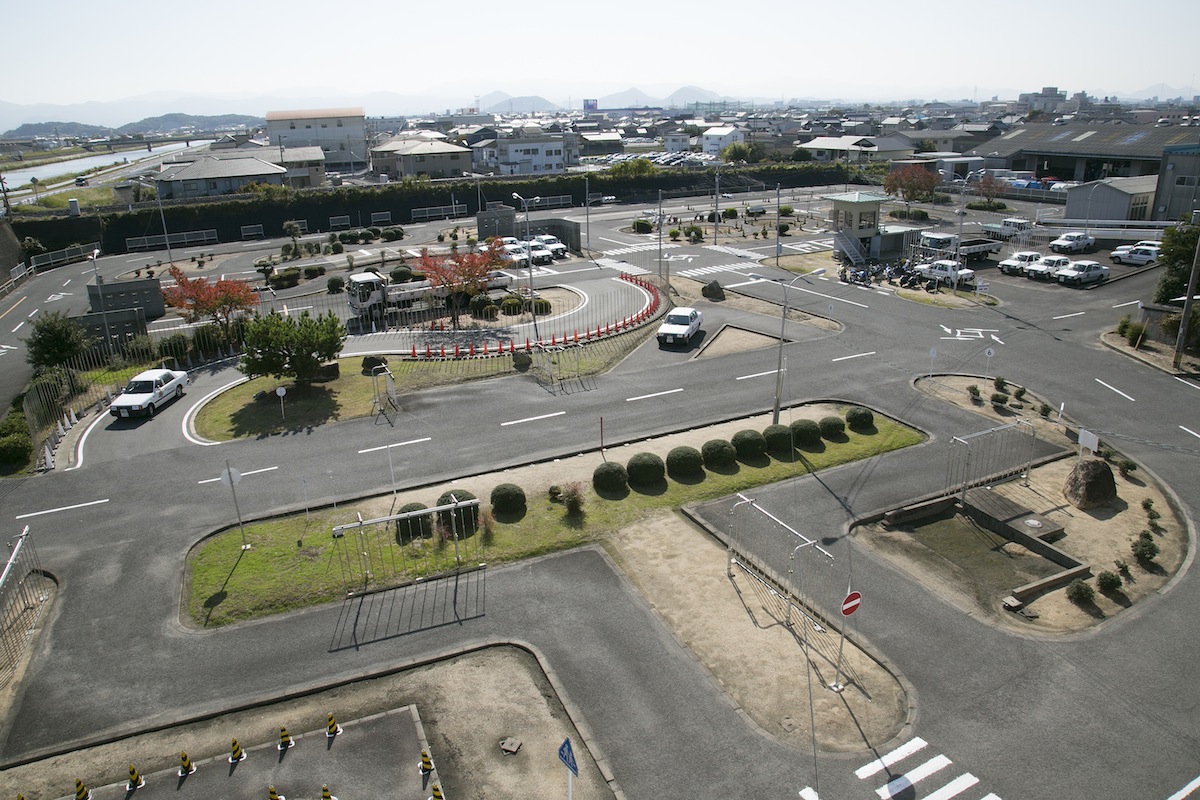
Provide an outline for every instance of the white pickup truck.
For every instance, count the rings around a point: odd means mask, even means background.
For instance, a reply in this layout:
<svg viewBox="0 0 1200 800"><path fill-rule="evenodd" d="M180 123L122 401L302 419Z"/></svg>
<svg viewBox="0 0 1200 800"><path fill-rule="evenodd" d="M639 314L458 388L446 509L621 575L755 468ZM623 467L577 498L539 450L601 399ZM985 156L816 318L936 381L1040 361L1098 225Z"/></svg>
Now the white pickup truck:
<svg viewBox="0 0 1200 800"><path fill-rule="evenodd" d="M963 285L972 285L975 281L975 272L968 268L962 268L958 261L951 260L939 260L920 265L915 268L915 272L923 278L933 278L947 283L952 286Z"/></svg>

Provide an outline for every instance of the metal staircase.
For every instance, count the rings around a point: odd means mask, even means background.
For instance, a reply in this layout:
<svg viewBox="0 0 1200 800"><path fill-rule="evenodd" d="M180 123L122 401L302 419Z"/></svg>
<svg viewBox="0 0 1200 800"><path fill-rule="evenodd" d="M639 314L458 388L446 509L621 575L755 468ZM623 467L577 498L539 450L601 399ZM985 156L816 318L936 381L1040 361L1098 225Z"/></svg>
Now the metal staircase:
<svg viewBox="0 0 1200 800"><path fill-rule="evenodd" d="M840 230L835 233L834 240L834 245L837 250L842 253L844 263L848 262L857 267L867 262L867 255L859 239L849 234L844 230Z"/></svg>

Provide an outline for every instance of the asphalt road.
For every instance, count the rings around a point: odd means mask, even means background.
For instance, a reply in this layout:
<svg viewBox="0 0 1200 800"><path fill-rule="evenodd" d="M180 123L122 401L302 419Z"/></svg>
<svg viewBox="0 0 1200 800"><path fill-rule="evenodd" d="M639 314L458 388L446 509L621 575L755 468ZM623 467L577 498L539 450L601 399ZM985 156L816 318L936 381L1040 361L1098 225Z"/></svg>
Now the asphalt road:
<svg viewBox="0 0 1200 800"><path fill-rule="evenodd" d="M602 416L608 445L770 409L775 385L775 348L694 361L695 351L661 352L650 342L586 391L554 395L524 377L429 391L407 399L395 429L366 420L347 421L291 436L205 447L182 441L182 414L209 389L237 376L218 372L200 377L186 398L149 423L104 433L129 435L125 459L99 438L85 445L83 467L22 481L2 499L14 531L30 523L43 565L60 579L61 591L3 741L6 761L74 740L220 709L296 687L357 675L487 639L520 638L543 650L630 797L792 796L819 781L822 797L870 798L881 783L854 775L875 754L821 757L815 776L810 755L781 748L748 726L601 554L584 550L490 572L485 616L330 654L329 643L340 605L198 634L177 625L182 557L197 538L232 521L222 485L209 482L229 462L248 475L237 488L244 515L254 517L337 499L351 517L354 496L390 488L386 460L359 449L429 436L429 442L395 449L398 482L406 486L595 448ZM912 389L912 379L929 371L1000 375L1036 391L1173 487L1182 512L1195 520L1200 421L1196 382L1163 374L1096 345L1097 334L1153 289L1152 272L1080 292L1015 280L1003 285L999 307L967 310L934 309L824 277L791 287L788 304L834 317L843 329L834 333L788 324L786 403L832 398L859 402L917 425L932 437L922 446L756 493L759 502L798 524L824 528L836 550L849 519L942 487L947 439L986 427L974 416L947 408ZM892 747L917 735L929 743L916 762L939 755L981 779L973 797L1170 796L1200 773L1192 686L1198 647L1189 616L1199 590L1188 568L1162 595L1085 635L1038 641L997 632L943 602L904 575L868 556L856 559L856 585L870 584L872 603L857 619L864 634L904 674L915 692L916 722ZM782 286L749 280L736 255L703 248L675 249L693 256L679 268L726 267L721 283L769 300L782 301ZM706 329L729 322L772 333L779 322L708 303ZM940 784L930 778L896 796L924 799ZM614 251L631 238L612 232Z"/></svg>

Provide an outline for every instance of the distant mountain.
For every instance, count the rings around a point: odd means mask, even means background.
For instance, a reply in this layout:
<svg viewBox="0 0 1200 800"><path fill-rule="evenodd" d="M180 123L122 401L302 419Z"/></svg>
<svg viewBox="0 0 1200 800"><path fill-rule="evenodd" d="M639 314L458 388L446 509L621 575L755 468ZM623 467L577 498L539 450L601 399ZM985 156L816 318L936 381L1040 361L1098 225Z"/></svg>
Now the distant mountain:
<svg viewBox="0 0 1200 800"><path fill-rule="evenodd" d="M483 113L502 114L515 114L537 112L547 112L560 110L560 106L540 96L524 96L522 97L508 97L489 106L484 106L479 110Z"/></svg>
<svg viewBox="0 0 1200 800"><path fill-rule="evenodd" d="M694 86L684 86L673 92L658 104L670 107L683 107L698 102L712 102L724 99L720 94Z"/></svg>
<svg viewBox="0 0 1200 800"><path fill-rule="evenodd" d="M599 98L599 110L627 108L636 108L662 105L662 99L654 98L636 88L632 87L624 91Z"/></svg>
<svg viewBox="0 0 1200 800"><path fill-rule="evenodd" d="M1200 93L1195 87L1189 86L1174 88L1163 83L1159 83L1122 96L1118 94L1119 98L1124 100L1157 98L1161 101L1179 98L1189 101Z"/></svg>
<svg viewBox="0 0 1200 800"><path fill-rule="evenodd" d="M13 129L0 134L0 138L29 139L35 137L48 137L61 136L77 138L95 138L106 137L112 132L110 128L74 122L49 121L38 123L25 123Z"/></svg>
<svg viewBox="0 0 1200 800"><path fill-rule="evenodd" d="M128 124L116 129L118 133L129 135L149 133L166 133L188 128L199 131L229 130L241 128L249 129L265 125L265 117L230 114L215 116L201 116L177 113L173 113L160 116L147 118L137 122Z"/></svg>

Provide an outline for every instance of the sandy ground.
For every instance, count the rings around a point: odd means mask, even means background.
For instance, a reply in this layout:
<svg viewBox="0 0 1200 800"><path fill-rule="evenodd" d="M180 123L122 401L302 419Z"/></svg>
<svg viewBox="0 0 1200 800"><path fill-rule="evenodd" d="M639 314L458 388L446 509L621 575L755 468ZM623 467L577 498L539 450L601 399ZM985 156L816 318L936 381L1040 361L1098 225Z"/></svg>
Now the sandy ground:
<svg viewBox="0 0 1200 800"><path fill-rule="evenodd" d="M185 746L195 760L223 754L230 728L250 732L241 737L244 747L273 740L280 718L320 718L333 706L344 720L416 703L449 797L470 798L558 796L564 787L553 751L566 735L576 742L582 772L572 790L583 799L613 796L595 763L587 757L582 738L538 660L523 650L499 647L285 703L86 750L0 773L0 792L36 799L69 795L74 775L90 775L93 786L124 780L127 763L135 760L144 773L175 766L178 750ZM909 700L902 683L868 655L848 643L841 672L835 671L837 631L812 634L809 650L814 702L809 705L809 682L799 678L806 651L774 599L744 575L727 576L725 552L718 543L673 511L661 511L612 536L604 544L610 555L682 644L691 650L752 722L768 735L803 752L812 746L810 716L816 720L818 746L824 751L851 751L887 743L909 718ZM1031 622L991 606L982 610L997 623L1032 631L1063 632L1083 629L1143 600L1167 581L1185 558L1187 533L1164 494L1135 471L1131 479L1117 478L1120 501L1111 508L1080 512L1063 501L1061 490L1069 460L1033 470L1027 487L1013 481L1001 489L1015 501L1066 525L1068 535L1057 545L1107 570L1116 557L1130 562L1134 580L1124 588L1124 601L1098 595L1094 611L1073 607L1061 590L1039 598L1029 607L1040 616ZM496 482L514 482L535 493L569 478L588 482L600 455L592 453L404 493L399 502L431 502L451 485L487 498ZM1146 523L1140 500L1148 496L1162 515L1160 574L1143 571L1129 555L1129 541ZM961 605L978 611L970 594L947 582L932 560L901 548L884 548L884 553ZM745 427L766 427L768 415L637 443L664 456L673 447L728 436ZM774 345L771 338L727 328L710 341L711 352ZM946 400L971 407L964 386L979 379L939 378L921 387ZM501 756L497 742L509 735L525 741L521 755ZM698 282L672 281L682 298L698 295ZM794 413L819 419L832 409L813 405ZM1039 436L1064 436L1057 426L1039 421ZM837 677L848 685L840 695L823 687ZM974 409L995 420L1012 421L988 406ZM746 307L768 305L738 297L730 302ZM375 501L385 509L393 504L390 495Z"/></svg>

